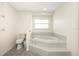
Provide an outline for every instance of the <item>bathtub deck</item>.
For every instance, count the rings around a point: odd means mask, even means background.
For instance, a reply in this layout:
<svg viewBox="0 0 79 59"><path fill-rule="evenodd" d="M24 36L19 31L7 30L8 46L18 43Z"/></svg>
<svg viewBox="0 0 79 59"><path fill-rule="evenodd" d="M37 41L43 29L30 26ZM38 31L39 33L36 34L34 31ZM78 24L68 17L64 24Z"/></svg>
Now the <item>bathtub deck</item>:
<svg viewBox="0 0 79 59"><path fill-rule="evenodd" d="M46 33L48 34L42 33L36 33L38 34L33 34L30 45L30 51L34 53L36 53L42 56L71 56L71 52L67 50L66 45L66 39L65 39L61 36L57 37L49 33L50 34Z"/></svg>

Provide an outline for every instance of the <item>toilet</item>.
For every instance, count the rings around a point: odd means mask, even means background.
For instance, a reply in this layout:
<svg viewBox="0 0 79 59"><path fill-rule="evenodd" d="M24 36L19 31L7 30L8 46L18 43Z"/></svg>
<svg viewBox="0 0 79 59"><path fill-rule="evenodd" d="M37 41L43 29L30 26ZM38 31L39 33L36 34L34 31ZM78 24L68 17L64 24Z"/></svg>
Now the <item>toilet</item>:
<svg viewBox="0 0 79 59"><path fill-rule="evenodd" d="M25 34L19 34L17 37L16 43L17 47L17 50L21 49L22 47L23 49L23 45L25 38Z"/></svg>

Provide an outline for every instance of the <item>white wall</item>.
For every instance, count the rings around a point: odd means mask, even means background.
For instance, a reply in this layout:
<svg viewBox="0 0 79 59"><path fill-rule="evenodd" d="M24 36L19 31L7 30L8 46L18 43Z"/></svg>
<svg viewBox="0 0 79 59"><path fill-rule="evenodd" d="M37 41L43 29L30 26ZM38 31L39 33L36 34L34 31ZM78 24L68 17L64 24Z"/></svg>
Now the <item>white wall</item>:
<svg viewBox="0 0 79 59"><path fill-rule="evenodd" d="M72 55L78 55L78 4L76 3L64 3L63 5L56 9L56 10L53 16L53 22L54 28L53 26L54 32L55 33L65 36L67 39L67 49L71 51L72 51Z"/></svg>
<svg viewBox="0 0 79 59"><path fill-rule="evenodd" d="M25 33L29 30L33 31L32 30L32 13L31 12L21 11L19 12L18 13L18 33Z"/></svg>
<svg viewBox="0 0 79 59"><path fill-rule="evenodd" d="M16 39L15 40L16 36L16 21L17 23L16 18L16 12L14 8L7 3L0 3L0 55L2 55L10 49L15 45L15 41ZM6 17L3 17L4 16Z"/></svg>
<svg viewBox="0 0 79 59"><path fill-rule="evenodd" d="M38 14L33 12L21 11L19 11L18 14L18 33L26 33L29 28L31 28L30 30L32 31L33 29L33 32L52 32L52 29L50 25L52 24L50 24L48 25L50 26L48 30L40 30L32 28L33 25L33 23L32 23L35 18L42 18L50 19L50 23L53 22L52 21L51 17L52 19L51 15L43 15L45 16L41 15L38 15L39 13ZM43 17L41 17L41 16L42 16Z"/></svg>

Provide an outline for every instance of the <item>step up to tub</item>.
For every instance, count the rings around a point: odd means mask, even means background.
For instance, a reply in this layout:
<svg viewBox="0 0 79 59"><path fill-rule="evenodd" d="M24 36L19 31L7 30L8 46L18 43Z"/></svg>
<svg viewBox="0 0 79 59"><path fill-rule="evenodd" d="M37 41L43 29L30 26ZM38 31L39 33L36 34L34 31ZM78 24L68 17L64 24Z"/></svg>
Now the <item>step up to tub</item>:
<svg viewBox="0 0 79 59"><path fill-rule="evenodd" d="M36 45L45 47L52 48L52 47L55 48L66 48L66 45L65 41L61 40L59 40L56 38L33 38L31 41L31 43Z"/></svg>
<svg viewBox="0 0 79 59"><path fill-rule="evenodd" d="M42 56L70 56L71 54L72 53L65 48L48 48L39 46L34 44L30 44L30 51L34 53L36 53Z"/></svg>

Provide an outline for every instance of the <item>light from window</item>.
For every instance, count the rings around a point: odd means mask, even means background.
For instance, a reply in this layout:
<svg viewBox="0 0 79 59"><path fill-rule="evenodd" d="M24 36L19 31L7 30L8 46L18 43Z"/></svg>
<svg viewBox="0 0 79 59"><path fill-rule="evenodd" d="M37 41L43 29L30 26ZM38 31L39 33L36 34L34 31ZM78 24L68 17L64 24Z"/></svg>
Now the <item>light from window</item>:
<svg viewBox="0 0 79 59"><path fill-rule="evenodd" d="M44 20L36 19L34 21L34 28L39 29L47 29L48 27L48 20Z"/></svg>

